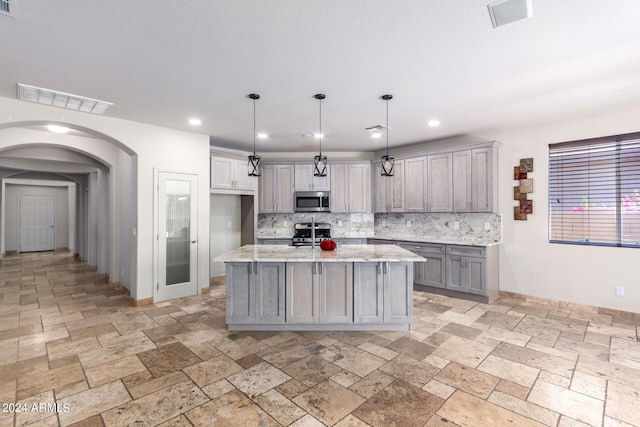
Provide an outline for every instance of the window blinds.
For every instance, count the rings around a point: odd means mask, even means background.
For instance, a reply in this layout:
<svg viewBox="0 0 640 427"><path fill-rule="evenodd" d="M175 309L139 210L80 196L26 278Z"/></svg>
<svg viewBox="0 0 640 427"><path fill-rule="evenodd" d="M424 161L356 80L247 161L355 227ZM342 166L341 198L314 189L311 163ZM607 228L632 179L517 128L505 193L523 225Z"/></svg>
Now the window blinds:
<svg viewBox="0 0 640 427"><path fill-rule="evenodd" d="M614 137L564 143L549 145L549 241L553 243L566 243L623 246L640 246L640 133Z"/></svg>

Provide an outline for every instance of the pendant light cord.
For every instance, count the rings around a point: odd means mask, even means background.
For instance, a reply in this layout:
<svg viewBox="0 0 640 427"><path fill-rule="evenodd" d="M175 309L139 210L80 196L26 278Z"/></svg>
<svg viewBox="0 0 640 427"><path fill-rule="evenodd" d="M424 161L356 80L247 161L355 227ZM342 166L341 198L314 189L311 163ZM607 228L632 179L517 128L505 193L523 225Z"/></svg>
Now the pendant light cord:
<svg viewBox="0 0 640 427"><path fill-rule="evenodd" d="M386 134L386 138L387 154L386 152L387 158L389 155L389 128L388 124L389 124L388 104L389 100L387 98L386 101L386 127L387 125Z"/></svg>
<svg viewBox="0 0 640 427"><path fill-rule="evenodd" d="M319 148L319 154L322 155L322 136L323 138L322 131L322 99L319 99L319 137L320 141Z"/></svg>
<svg viewBox="0 0 640 427"><path fill-rule="evenodd" d="M253 152L254 158L256 155L256 99L253 99L253 131L254 129L253 138Z"/></svg>

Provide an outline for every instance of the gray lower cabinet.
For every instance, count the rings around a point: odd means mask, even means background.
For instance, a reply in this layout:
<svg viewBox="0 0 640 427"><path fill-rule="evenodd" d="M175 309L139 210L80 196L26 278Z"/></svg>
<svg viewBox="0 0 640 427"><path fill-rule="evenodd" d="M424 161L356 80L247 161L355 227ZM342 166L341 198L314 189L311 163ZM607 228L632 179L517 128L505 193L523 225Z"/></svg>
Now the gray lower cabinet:
<svg viewBox="0 0 640 427"><path fill-rule="evenodd" d="M270 245L286 245L291 246L292 244L292 238L262 238L257 240L259 244Z"/></svg>
<svg viewBox="0 0 640 427"><path fill-rule="evenodd" d="M442 244L410 243L406 242L398 244L403 248L413 252L425 258L426 262L414 263L414 284L441 288L445 288L446 284L446 253L445 249L446 245Z"/></svg>
<svg viewBox="0 0 640 427"><path fill-rule="evenodd" d="M227 323L285 323L285 263L281 262L277 263L236 262L227 264L226 275Z"/></svg>
<svg viewBox="0 0 640 427"><path fill-rule="evenodd" d="M412 292L413 274L412 263L400 262L382 262L380 263L354 263L354 318L357 323L384 323L391 324L396 323L403 324L410 323L412 318L413 298Z"/></svg>
<svg viewBox="0 0 640 427"><path fill-rule="evenodd" d="M345 262L332 262L328 263L316 262L293 262L287 263L286 272L286 315L287 323L353 323L353 263Z"/></svg>
<svg viewBox="0 0 640 427"><path fill-rule="evenodd" d="M476 247L447 245L447 289L480 295L488 295L487 284L488 279L487 260L487 248L483 247Z"/></svg>

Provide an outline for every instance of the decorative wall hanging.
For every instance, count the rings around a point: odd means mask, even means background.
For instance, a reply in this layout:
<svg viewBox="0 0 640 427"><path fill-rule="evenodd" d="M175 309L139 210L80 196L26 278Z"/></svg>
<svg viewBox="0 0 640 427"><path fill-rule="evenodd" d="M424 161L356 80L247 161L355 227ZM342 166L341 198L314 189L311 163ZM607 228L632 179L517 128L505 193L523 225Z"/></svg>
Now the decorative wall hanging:
<svg viewBox="0 0 640 427"><path fill-rule="evenodd" d="M514 167L514 180L518 181L519 185L514 187L514 200L519 204L514 207L514 220L527 220L527 215L533 213L533 200L528 199L528 194L533 193L533 179L529 178L527 174L533 171L533 158L528 158L524 159L520 159L520 165Z"/></svg>

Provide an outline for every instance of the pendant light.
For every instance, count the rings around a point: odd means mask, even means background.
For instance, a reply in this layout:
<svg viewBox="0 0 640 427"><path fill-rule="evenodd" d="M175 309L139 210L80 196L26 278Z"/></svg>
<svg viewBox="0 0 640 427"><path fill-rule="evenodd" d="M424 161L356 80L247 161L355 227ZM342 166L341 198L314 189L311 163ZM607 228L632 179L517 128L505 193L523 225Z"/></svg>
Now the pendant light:
<svg viewBox="0 0 640 427"><path fill-rule="evenodd" d="M256 100L260 99L260 95L256 94L249 94L247 97L253 100L253 154L248 156L248 176L261 176L261 164L260 166L261 157L256 154Z"/></svg>
<svg viewBox="0 0 640 427"><path fill-rule="evenodd" d="M380 97L386 101L386 155L381 156L381 176L386 176L390 177L393 176L394 158L395 157L389 156L389 130L388 107L388 103L394 96L387 94Z"/></svg>
<svg viewBox="0 0 640 427"><path fill-rule="evenodd" d="M314 96L319 102L319 136L319 155L314 156L314 176L323 177L327 175L326 171L327 165L327 157L322 154L322 115L322 109L321 104L323 99L325 99L325 94L317 94Z"/></svg>

